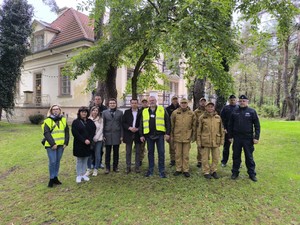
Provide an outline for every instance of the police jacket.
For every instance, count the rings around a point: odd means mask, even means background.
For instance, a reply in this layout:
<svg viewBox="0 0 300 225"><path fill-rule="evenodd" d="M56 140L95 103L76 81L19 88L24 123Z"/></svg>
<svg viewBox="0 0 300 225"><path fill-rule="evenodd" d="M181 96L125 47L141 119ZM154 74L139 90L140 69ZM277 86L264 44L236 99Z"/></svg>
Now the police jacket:
<svg viewBox="0 0 300 225"><path fill-rule="evenodd" d="M218 147L224 143L224 131L222 123L221 118L216 112L212 113L209 113L205 112L204 114L200 116L198 123L199 124L197 130L197 145L203 147Z"/></svg>
<svg viewBox="0 0 300 225"><path fill-rule="evenodd" d="M259 140L260 134L260 124L258 116L255 110L249 107L238 107L237 109L233 111L228 124L228 137L230 138L234 138L238 137L243 138L253 138Z"/></svg>
<svg viewBox="0 0 300 225"><path fill-rule="evenodd" d="M225 105L221 111L220 116L221 116L224 128L224 129L228 130L228 125L232 112L238 108L238 105L226 105L226 107Z"/></svg>
<svg viewBox="0 0 300 225"><path fill-rule="evenodd" d="M189 108L184 111L182 108L178 108L172 113L171 118L171 136L175 142L182 142L187 143L195 140L195 136L196 124L195 114Z"/></svg>

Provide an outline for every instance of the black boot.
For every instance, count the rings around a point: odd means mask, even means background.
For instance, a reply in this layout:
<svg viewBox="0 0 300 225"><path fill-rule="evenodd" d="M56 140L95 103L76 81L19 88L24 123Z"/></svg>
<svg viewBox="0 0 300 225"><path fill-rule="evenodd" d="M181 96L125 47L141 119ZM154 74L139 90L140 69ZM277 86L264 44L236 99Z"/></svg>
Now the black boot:
<svg viewBox="0 0 300 225"><path fill-rule="evenodd" d="M54 179L50 179L48 185L49 188L52 188L54 184Z"/></svg>
<svg viewBox="0 0 300 225"><path fill-rule="evenodd" d="M57 176L56 178L55 176L53 180L54 184L61 185L62 183L58 180Z"/></svg>

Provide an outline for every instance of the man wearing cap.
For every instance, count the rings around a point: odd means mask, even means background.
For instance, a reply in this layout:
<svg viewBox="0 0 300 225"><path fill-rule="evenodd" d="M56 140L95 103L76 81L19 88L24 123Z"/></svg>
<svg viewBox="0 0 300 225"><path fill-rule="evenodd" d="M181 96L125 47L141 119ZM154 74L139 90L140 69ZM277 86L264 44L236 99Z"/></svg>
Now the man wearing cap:
<svg viewBox="0 0 300 225"><path fill-rule="evenodd" d="M169 105L166 109L167 112L170 118L171 118L171 116L173 112L174 111L180 107L178 102L178 98L177 96L173 96L171 100L171 105ZM174 142L171 137L169 141L169 146L170 162L170 166L174 166L175 164L175 147Z"/></svg>
<svg viewBox="0 0 300 225"><path fill-rule="evenodd" d="M191 144L195 139L196 120L193 112L188 106L188 100L184 97L180 102L180 107L173 112L171 116L171 138L174 142L176 153L176 171L173 176L179 176L182 172L185 177L190 177L189 170L189 153L191 146Z"/></svg>
<svg viewBox="0 0 300 225"><path fill-rule="evenodd" d="M213 102L208 102L205 107L205 112L200 116L199 120L199 124L197 132L197 142L198 146L201 146L202 167L202 171L206 179L214 178L218 180L219 176L216 171L220 156L220 152L219 147L223 144L224 140L224 131L222 123L221 118L215 111L215 106ZM212 162L210 166L209 162L209 156L211 152L212 158Z"/></svg>
<svg viewBox="0 0 300 225"><path fill-rule="evenodd" d="M229 153L231 142L229 142L228 134L227 129L228 131L228 123L230 119L231 115L234 110L238 108L236 98L234 95L230 95L228 99L229 104L224 106L222 110L220 115L222 119L223 124L225 133L225 138L223 148L223 156L221 162L222 167L225 167L227 164L229 156Z"/></svg>
<svg viewBox="0 0 300 225"><path fill-rule="evenodd" d="M142 142L140 145L140 166L142 166L142 163L145 155L146 147L145 149L146 143L147 142ZM141 106L140 110L142 113L143 109L148 108L148 102L147 98L143 98L141 102Z"/></svg>
<svg viewBox="0 0 300 225"><path fill-rule="evenodd" d="M254 144L257 144L260 136L260 124L258 116L255 110L249 107L248 106L248 98L244 95L239 96L239 104L238 109L234 110L230 118L228 125L228 133L229 141L232 142L233 140L233 159L232 174L231 179L237 179L239 175L239 171L241 160L241 156L242 148L244 151L245 158L247 170L250 179L255 182L257 181L255 169L255 164L253 156Z"/></svg>
<svg viewBox="0 0 300 225"><path fill-rule="evenodd" d="M157 105L157 99L153 96L149 96L149 108L146 108L142 111L142 115L139 129L141 142L147 141L149 167L148 172L144 175L147 177L153 176L154 168L154 153L155 145L156 143L158 154L158 158L159 176L162 178L166 178L165 169L165 146L164 139L169 140L171 128L170 119L164 107Z"/></svg>
<svg viewBox="0 0 300 225"><path fill-rule="evenodd" d="M194 113L196 117L196 127L198 127L199 124L198 123L200 117L205 111L206 100L203 96L202 98L200 98L199 102L199 106L194 112ZM201 146L197 146L197 167L201 168ZM197 128L195 129L197 130Z"/></svg>

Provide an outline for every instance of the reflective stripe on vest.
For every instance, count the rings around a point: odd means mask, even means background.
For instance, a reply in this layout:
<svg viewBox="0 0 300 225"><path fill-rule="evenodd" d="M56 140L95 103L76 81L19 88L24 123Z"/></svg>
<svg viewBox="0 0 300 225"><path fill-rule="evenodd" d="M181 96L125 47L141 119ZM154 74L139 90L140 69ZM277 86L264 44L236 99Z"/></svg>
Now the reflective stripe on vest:
<svg viewBox="0 0 300 225"><path fill-rule="evenodd" d="M64 117L63 116L59 122L59 126L58 128L57 124L51 133L52 137L54 140L56 145L64 145L65 140L65 136L66 118ZM50 129L51 131L55 124L55 123L52 119L48 118L47 118L42 125L43 132L44 130L44 124L48 124L47 125ZM45 145L45 147L50 147L50 145L46 140Z"/></svg>
<svg viewBox="0 0 300 225"><path fill-rule="evenodd" d="M159 131L165 132L166 130L165 126L165 122L164 118L165 112L164 108L161 106L157 106L156 113L155 111L155 116L156 130ZM150 117L149 108L145 108L142 113L143 117L143 132L144 134L148 134L150 132L149 123Z"/></svg>

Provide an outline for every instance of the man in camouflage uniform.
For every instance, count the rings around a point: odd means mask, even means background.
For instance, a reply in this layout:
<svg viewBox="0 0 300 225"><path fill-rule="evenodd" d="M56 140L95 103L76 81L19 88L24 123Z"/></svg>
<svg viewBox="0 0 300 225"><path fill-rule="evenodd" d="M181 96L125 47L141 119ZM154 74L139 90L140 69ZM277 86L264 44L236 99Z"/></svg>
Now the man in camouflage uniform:
<svg viewBox="0 0 300 225"><path fill-rule="evenodd" d="M200 116L199 120L199 124L197 132L197 142L198 146L201 146L202 167L202 171L206 179L210 179L212 178L218 179L219 177L217 173L217 166L220 159L220 152L219 148L224 142L224 131L221 118L215 111L214 103L208 102L205 108L206 110L204 114ZM211 152L212 158L212 162L210 166L209 162L209 156Z"/></svg>
<svg viewBox="0 0 300 225"><path fill-rule="evenodd" d="M175 148L176 152L176 171L173 176L179 176L183 172L184 177L190 177L189 170L189 153L191 146L191 142L195 141L196 121L195 116L192 110L188 107L188 103L187 99L183 98L180 102L180 108L176 109L172 114L171 119L171 137L174 141Z"/></svg>
<svg viewBox="0 0 300 225"><path fill-rule="evenodd" d="M206 100L204 97L199 100L199 106L194 112L196 119L196 127L198 127L198 122L199 118L205 111ZM201 168L201 146L198 146L197 144L197 167Z"/></svg>

